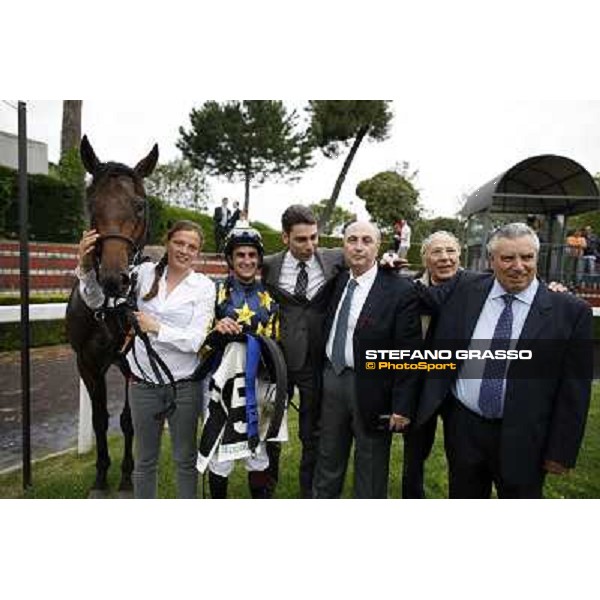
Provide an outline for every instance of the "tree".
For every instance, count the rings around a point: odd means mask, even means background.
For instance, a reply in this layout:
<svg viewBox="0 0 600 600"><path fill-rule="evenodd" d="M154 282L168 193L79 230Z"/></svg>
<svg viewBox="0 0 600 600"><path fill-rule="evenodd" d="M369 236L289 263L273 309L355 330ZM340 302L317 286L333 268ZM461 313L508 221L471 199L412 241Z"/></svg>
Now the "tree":
<svg viewBox="0 0 600 600"><path fill-rule="evenodd" d="M63 100L62 126L61 131L61 146L60 155L61 159L71 150L74 148L78 150L81 140L82 114L82 100Z"/></svg>
<svg viewBox="0 0 600 600"><path fill-rule="evenodd" d="M367 180L362 181L357 186L356 195L365 201L365 207L373 219L383 231L389 230L397 219L401 217L412 223L419 218L421 211L419 204L419 192L414 186L412 181L417 173L408 173L408 163L403 163L402 167L379 173Z"/></svg>
<svg viewBox="0 0 600 600"><path fill-rule="evenodd" d="M190 114L191 129L187 131L180 127L180 138L177 145L193 167L212 175L223 176L230 181L243 181L245 186L244 210L249 210L250 185L254 182L261 183L271 178L297 179L299 173L309 166L312 149L307 132L297 131L297 116L295 110L289 114L281 101L233 101L221 104L214 101L207 101L198 110L193 109Z"/></svg>
<svg viewBox="0 0 600 600"><path fill-rule="evenodd" d="M158 165L154 171L145 181L145 187L148 194L154 196L171 205L197 210L206 209L209 192L209 186L203 173L194 169L188 161L180 158L162 165Z"/></svg>
<svg viewBox="0 0 600 600"><path fill-rule="evenodd" d="M61 133L61 142L60 157L56 172L60 179L75 186L80 190L81 196L81 206L82 214L86 214L86 209L84 197L85 181L85 171L79 155L79 149L81 140L82 118L82 100L63 100L63 107Z"/></svg>
<svg viewBox="0 0 600 600"><path fill-rule="evenodd" d="M326 227L322 232L327 235L329 235L338 227L351 220L355 219L356 215L353 213L340 206L336 205ZM319 220L329 201L327 198L322 200L319 203L308 205L317 219Z"/></svg>
<svg viewBox="0 0 600 600"><path fill-rule="evenodd" d="M379 100L362 101L358 100L341 101L315 100L309 102L309 111L311 115L311 131L313 143L320 148L327 158L337 158L343 149L353 142L336 181L331 195L319 221L319 226L321 230L325 229L333 213L334 208L347 174L360 145L365 138L371 141L382 141L387 138L392 117L389 101Z"/></svg>

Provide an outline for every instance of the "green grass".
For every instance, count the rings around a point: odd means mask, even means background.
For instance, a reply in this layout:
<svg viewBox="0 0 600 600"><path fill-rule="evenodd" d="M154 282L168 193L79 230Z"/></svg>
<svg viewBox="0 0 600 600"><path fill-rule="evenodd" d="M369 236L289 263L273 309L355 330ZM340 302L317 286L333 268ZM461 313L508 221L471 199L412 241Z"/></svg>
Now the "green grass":
<svg viewBox="0 0 600 600"><path fill-rule="evenodd" d="M65 454L34 463L32 472L33 486L24 492L22 488L22 474L18 471L0 476L0 498L86 498L95 475L95 451L79 457L73 450ZM585 438L581 449L577 468L565 477L548 476L544 495L549 498L600 498L600 385L596 384L594 390ZM297 414L291 409L289 417L290 441L282 446L280 479L276 494L276 498L298 498L298 472L300 445L297 436ZM447 498L447 479L441 425L439 425L433 452L426 465L426 493L429 498ZM159 472L159 498L175 498L175 481L168 434L164 433ZM400 477L402 454L401 436L394 436L390 469L390 481L389 494L391 498L400 498ZM116 490L119 476L119 463L122 452L122 437L114 434L110 439L110 451L113 462L109 477L111 490ZM249 498L245 468L238 462L230 482L230 498ZM351 497L352 468L350 464L343 497ZM202 495L202 483L197 494ZM205 491L208 497L208 482Z"/></svg>

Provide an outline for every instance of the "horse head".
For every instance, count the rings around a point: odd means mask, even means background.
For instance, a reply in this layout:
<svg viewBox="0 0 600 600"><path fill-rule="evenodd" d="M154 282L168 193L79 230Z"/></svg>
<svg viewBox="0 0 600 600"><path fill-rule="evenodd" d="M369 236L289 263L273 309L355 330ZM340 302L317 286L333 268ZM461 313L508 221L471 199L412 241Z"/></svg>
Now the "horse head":
<svg viewBox="0 0 600 600"><path fill-rule="evenodd" d="M158 162L158 146L155 144L150 153L137 164L133 169L123 164L111 162L103 163L98 159L85 134L81 140L80 155L86 171L92 175L92 181L87 190L88 211L90 216L90 224L100 235L97 244L95 256L95 266L99 282L107 297L120 297L125 295L129 286L129 268L140 255L147 240L149 225L149 213L143 179L151 174Z"/></svg>

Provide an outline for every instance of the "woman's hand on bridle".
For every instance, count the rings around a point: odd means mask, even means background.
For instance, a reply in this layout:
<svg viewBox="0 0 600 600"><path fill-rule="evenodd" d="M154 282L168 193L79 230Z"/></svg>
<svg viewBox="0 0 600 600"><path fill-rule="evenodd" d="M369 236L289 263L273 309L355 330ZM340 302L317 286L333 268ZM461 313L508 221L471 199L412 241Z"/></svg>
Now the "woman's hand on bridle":
<svg viewBox="0 0 600 600"><path fill-rule="evenodd" d="M160 322L156 319L147 313L140 311L134 311L133 315L134 314L141 329L145 333L153 333L158 334L160 329Z"/></svg>
<svg viewBox="0 0 600 600"><path fill-rule="evenodd" d="M79 267L82 272L88 272L93 269L93 259L92 254L94 251L96 242L100 236L95 229L84 231L78 247L78 255Z"/></svg>

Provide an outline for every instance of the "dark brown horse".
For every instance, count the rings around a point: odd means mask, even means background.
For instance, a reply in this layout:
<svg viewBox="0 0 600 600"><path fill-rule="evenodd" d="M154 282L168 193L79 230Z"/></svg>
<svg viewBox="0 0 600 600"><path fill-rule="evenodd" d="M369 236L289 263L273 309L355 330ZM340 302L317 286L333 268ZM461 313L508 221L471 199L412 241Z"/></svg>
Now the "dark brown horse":
<svg viewBox="0 0 600 600"><path fill-rule="evenodd" d="M92 496L101 496L107 489L107 474L110 463L107 441L108 418L105 375L111 364L117 364L127 379L129 370L122 350L128 329L126 310L120 310L120 299L127 297L130 291L130 267L139 260L148 235L148 203L142 180L151 174L158 160L158 145L154 146L150 153L132 169L120 163L100 163L86 136L83 136L80 152L83 164L93 179L87 190L87 199L90 224L101 235L96 244L94 270L107 300L100 310L91 310L80 297L78 284L74 285L67 308L66 321L68 339L76 353L79 372L91 398L93 427L96 439L96 478L92 491ZM120 492L131 493L132 487L133 456L132 452L133 430L126 383L125 403L119 421L126 442L121 468Z"/></svg>

